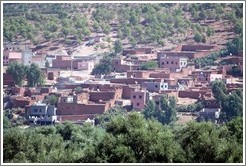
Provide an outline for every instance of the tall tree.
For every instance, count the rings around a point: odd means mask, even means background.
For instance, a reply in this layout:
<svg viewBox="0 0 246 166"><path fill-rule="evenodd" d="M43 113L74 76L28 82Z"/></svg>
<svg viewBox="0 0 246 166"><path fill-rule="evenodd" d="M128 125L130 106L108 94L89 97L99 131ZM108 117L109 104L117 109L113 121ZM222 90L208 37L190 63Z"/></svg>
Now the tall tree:
<svg viewBox="0 0 246 166"><path fill-rule="evenodd" d="M155 117L156 115L155 116L156 112L156 105L154 101L153 100L149 100L149 101L146 105L144 109L143 114L146 119L149 118Z"/></svg>
<svg viewBox="0 0 246 166"><path fill-rule="evenodd" d="M111 68L112 62L112 60L110 56L107 55L103 57L104 58L100 60L99 64L96 65L92 72L93 75L102 74L110 74L111 72L111 70L112 66Z"/></svg>
<svg viewBox="0 0 246 166"><path fill-rule="evenodd" d="M32 87L37 86L42 86L44 83L44 75L40 68L35 64L31 64L27 71L27 75L26 75L28 82L28 86Z"/></svg>
<svg viewBox="0 0 246 166"><path fill-rule="evenodd" d="M114 43L114 52L117 53L117 54L122 52L123 48L122 43L118 40L117 39Z"/></svg>
<svg viewBox="0 0 246 166"><path fill-rule="evenodd" d="M225 97L226 89L226 88L225 84L221 81L215 81L213 82L212 83L212 92L215 98L216 99L221 102Z"/></svg>
<svg viewBox="0 0 246 166"><path fill-rule="evenodd" d="M148 104L146 106L143 112L145 118L153 118L157 120L163 124L169 124L175 122L177 119L176 114L177 108L176 103L176 99L173 97L168 98L167 96L161 96L160 100L160 104L159 108L156 108L155 103L155 102L150 100Z"/></svg>
<svg viewBox="0 0 246 166"><path fill-rule="evenodd" d="M6 71L6 73L10 74L14 79L15 80L15 84L19 85L20 86L24 85L23 84L23 82L26 76L27 67L17 62L11 62L9 66Z"/></svg>
<svg viewBox="0 0 246 166"><path fill-rule="evenodd" d="M224 98L221 103L222 107L222 111L226 113L227 119L229 120L236 117L241 116L242 118L243 112L243 94L241 90L236 90L231 93Z"/></svg>
<svg viewBox="0 0 246 166"><path fill-rule="evenodd" d="M136 113L131 113L124 116L116 116L106 125L106 129L107 133L103 140L99 143L94 152L91 157L89 161L81 158L80 162L95 162L99 161L116 163L119 162L126 162L130 163L137 162L182 162L183 151L174 139L174 135L170 129L155 121L146 121L140 114Z"/></svg>

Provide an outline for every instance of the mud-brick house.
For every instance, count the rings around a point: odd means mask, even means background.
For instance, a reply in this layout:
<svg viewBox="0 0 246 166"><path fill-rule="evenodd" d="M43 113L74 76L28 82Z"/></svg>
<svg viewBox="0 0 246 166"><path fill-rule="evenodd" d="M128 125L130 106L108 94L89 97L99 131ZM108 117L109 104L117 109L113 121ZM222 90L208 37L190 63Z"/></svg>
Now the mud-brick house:
<svg viewBox="0 0 246 166"><path fill-rule="evenodd" d="M132 109L139 111L143 110L145 106L145 105L149 100L149 92L148 92L145 90L139 89L137 89L131 93L131 99Z"/></svg>
<svg viewBox="0 0 246 166"><path fill-rule="evenodd" d="M159 64L160 68L168 68L172 71L177 71L177 72L181 71L181 69L186 67L188 63L188 58L184 57L172 56L167 57L169 56L162 56L164 57L160 57Z"/></svg>

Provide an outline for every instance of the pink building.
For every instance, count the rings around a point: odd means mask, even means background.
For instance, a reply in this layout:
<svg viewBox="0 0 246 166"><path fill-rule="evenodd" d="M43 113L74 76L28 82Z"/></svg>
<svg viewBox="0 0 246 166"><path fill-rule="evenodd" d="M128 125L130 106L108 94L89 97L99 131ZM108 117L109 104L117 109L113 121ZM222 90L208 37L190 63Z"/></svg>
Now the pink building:
<svg viewBox="0 0 246 166"><path fill-rule="evenodd" d="M55 68L71 68L71 57L69 56L56 56L56 60L55 58L52 62L52 67Z"/></svg>
<svg viewBox="0 0 246 166"><path fill-rule="evenodd" d="M170 68L170 70L180 71L182 68L186 67L188 62L187 63L188 59L189 58L184 57L170 56L171 57L164 56L162 57L160 57L159 63L161 68Z"/></svg>
<svg viewBox="0 0 246 166"><path fill-rule="evenodd" d="M21 64L22 58L22 54L19 52L12 51L4 49L3 56L3 65L10 65L8 64L14 61L20 62Z"/></svg>
<svg viewBox="0 0 246 166"><path fill-rule="evenodd" d="M112 64L113 70L116 72L126 72L130 70L130 71L133 70L139 70L140 68L140 64L136 64L132 62L128 62L121 59L113 59Z"/></svg>
<svg viewBox="0 0 246 166"><path fill-rule="evenodd" d="M147 103L149 96L147 92L145 91L147 90L136 90L132 92L131 94L131 98L132 108L135 110L139 110L140 112L140 110L144 109L146 103Z"/></svg>
<svg viewBox="0 0 246 166"><path fill-rule="evenodd" d="M193 51L161 51L157 53L157 58L158 60L165 55L170 57L171 56L175 56L186 57L190 59L191 59L195 58L197 53Z"/></svg>
<svg viewBox="0 0 246 166"><path fill-rule="evenodd" d="M130 70L132 71L127 71L127 78L149 78L150 72L149 71L137 70Z"/></svg>
<svg viewBox="0 0 246 166"><path fill-rule="evenodd" d="M56 60L55 58L52 62L52 67L55 68L61 68L70 69L72 67L74 69L81 70L85 70L92 71L94 67L94 62L91 60L76 59L72 59L72 63L71 60L71 56L56 56Z"/></svg>
<svg viewBox="0 0 246 166"><path fill-rule="evenodd" d="M77 68L79 70L85 70L92 71L94 67L94 62L92 61L80 61L82 62L78 62L76 67L75 65L74 68Z"/></svg>

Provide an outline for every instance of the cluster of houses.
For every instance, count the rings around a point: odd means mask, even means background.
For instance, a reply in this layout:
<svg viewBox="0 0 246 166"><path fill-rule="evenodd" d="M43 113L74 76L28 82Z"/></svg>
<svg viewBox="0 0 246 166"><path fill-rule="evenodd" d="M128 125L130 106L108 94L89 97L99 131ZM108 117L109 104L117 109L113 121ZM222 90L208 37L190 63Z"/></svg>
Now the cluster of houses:
<svg viewBox="0 0 246 166"><path fill-rule="evenodd" d="M196 68L194 64L190 63L190 59L206 56L220 48L214 45L195 44L193 45L182 45L171 51L155 51L151 48L143 48L125 49L120 58L113 59L112 64L113 73L109 75L92 76L84 77L80 75L72 75L65 77L61 75L61 70L68 69L77 70L82 74L86 71L91 73L96 62L96 57L92 56L73 56L65 54L47 55L43 55L33 54L27 47L20 47L6 46L4 49L3 60L3 65L8 66L11 61L18 61L26 65L33 63L39 63L40 68L45 68L40 65L46 61L50 62L50 68L44 70L47 80L52 80L57 83L38 88L20 87L15 86L14 79L9 75L5 73L3 74L4 93L9 99L5 107L20 108L25 112L30 122L36 123L49 124L57 122L70 121L77 123L92 119L117 105L121 106L126 109L140 111L144 109L146 103L150 100L154 100L158 107L161 95L174 96L177 98L190 98L204 101L205 107L198 113L198 121L206 121L210 120L214 122L219 118L220 106L213 97L210 85L210 83L216 80L220 80L225 81L228 91L244 87L242 83L233 81L235 79L227 73L236 65L243 71L242 55L232 56L233 61L233 65L221 65L203 68ZM157 69L147 70L140 70L142 64L151 60L157 61L159 66ZM44 103L50 95L55 95L58 99L57 105L48 105Z"/></svg>

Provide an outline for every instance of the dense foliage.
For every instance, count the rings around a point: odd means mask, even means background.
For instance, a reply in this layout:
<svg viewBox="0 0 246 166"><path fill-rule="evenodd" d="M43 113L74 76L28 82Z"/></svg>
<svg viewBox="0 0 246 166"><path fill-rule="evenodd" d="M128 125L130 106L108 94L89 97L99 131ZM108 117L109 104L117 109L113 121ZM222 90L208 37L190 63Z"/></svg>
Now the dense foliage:
<svg viewBox="0 0 246 166"><path fill-rule="evenodd" d="M28 85L29 87L42 86L44 83L44 74L42 70L35 64L31 64L30 66L26 66L17 62L11 62L6 71L6 73L11 75L15 81L15 84L21 86L22 86L25 80L26 79L27 79Z"/></svg>
<svg viewBox="0 0 246 166"><path fill-rule="evenodd" d="M140 69L143 70L156 69L158 67L158 63L155 61L151 60L147 62L145 62L145 63L141 65Z"/></svg>
<svg viewBox="0 0 246 166"><path fill-rule="evenodd" d="M111 73L112 67L112 59L109 55L105 55L100 61L94 68L92 71L92 74L95 75L106 74L106 75Z"/></svg>
<svg viewBox="0 0 246 166"><path fill-rule="evenodd" d="M163 124L169 124L175 122L177 119L176 115L177 109L177 102L175 97L171 97L169 98L166 96L162 96L160 99L159 106L158 108L153 100L152 101L151 99L145 107L145 108L143 112L145 118L149 119L150 118L156 119L158 121Z"/></svg>
<svg viewBox="0 0 246 166"><path fill-rule="evenodd" d="M3 150L4 162L21 162L56 163L79 162L86 163L123 162L127 163L144 162L151 162L149 163L160 162L164 163L171 162L190 162L195 163L222 162L243 162L243 124L242 118L237 118L224 125L218 126L211 123L204 123L191 122L184 126L164 126L156 120L146 120L140 113L134 112L133 113L116 115L116 114L105 123L94 127L88 124L81 126L68 123L51 126L24 129L16 128L5 128L3 136Z"/></svg>
<svg viewBox="0 0 246 166"><path fill-rule="evenodd" d="M227 121L232 119L236 117L242 117L243 115L243 93L242 89L235 90L229 93L227 92L226 87L224 83L220 81L214 81L212 84L212 90L213 94L216 99L220 104L222 109L222 117L221 115L223 121Z"/></svg>
<svg viewBox="0 0 246 166"><path fill-rule="evenodd" d="M195 40L204 42L207 36L213 35L213 31L210 27L206 28L195 23L205 20L217 20L222 19L231 21L234 28L235 33L240 34L243 28L242 13L242 4L208 3L187 4L183 3L179 4L165 4L161 3L147 4L99 4L95 3L91 4L76 4L62 3L58 4L46 3L35 4L29 3L23 3L19 4L13 3L3 4L3 12L4 16L3 23L3 35L5 41L29 40L35 45L45 41L63 39L68 42L73 39L79 42L92 33L97 33L101 32L107 34L111 31L116 31L119 38L128 40L133 47L138 43L152 43L158 45L165 45L165 39L172 40L174 34L181 37L178 42L185 39L188 30L192 30L196 35ZM231 9L226 12L223 11L227 8ZM191 15L191 19L186 17ZM114 24L118 26L115 28Z"/></svg>

